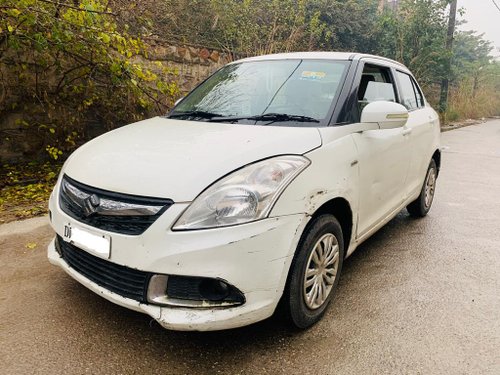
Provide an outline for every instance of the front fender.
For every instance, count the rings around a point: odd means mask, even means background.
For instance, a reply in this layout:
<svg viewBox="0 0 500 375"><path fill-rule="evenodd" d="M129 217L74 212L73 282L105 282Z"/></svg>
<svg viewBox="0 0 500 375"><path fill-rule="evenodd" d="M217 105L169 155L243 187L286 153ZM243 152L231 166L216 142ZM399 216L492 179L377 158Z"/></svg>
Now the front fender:
<svg viewBox="0 0 500 375"><path fill-rule="evenodd" d="M359 180L359 169L356 157L357 150L351 134L335 139L310 152L305 155L311 160L311 165L302 172L284 191L271 211L271 216L279 216L303 213L307 215L312 215L325 203L335 198L344 198L349 204L353 213L353 222L357 222L358 196L357 188Z"/></svg>

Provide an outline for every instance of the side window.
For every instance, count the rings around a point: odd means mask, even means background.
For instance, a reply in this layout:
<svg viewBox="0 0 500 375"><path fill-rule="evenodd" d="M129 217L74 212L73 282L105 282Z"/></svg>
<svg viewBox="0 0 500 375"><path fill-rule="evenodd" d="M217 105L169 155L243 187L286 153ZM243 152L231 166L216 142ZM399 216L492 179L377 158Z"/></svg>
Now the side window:
<svg viewBox="0 0 500 375"><path fill-rule="evenodd" d="M397 71L397 75L401 92L401 102L408 110L412 110L417 109L423 106L423 98L420 92L416 87L411 76L405 73Z"/></svg>
<svg viewBox="0 0 500 375"><path fill-rule="evenodd" d="M425 102L422 94L416 82L412 77L411 79L417 98L417 103L419 108L421 108L425 106Z"/></svg>
<svg viewBox="0 0 500 375"><path fill-rule="evenodd" d="M369 103L377 101L396 101L394 82L389 68L368 64L366 64L363 70L358 90L358 105L360 113L365 106Z"/></svg>

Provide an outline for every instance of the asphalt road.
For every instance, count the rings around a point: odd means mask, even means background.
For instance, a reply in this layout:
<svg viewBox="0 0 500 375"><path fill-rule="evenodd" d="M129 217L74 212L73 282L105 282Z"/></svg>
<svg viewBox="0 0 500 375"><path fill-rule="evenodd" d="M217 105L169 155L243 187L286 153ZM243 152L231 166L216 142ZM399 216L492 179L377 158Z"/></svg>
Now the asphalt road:
<svg viewBox="0 0 500 375"><path fill-rule="evenodd" d="M241 329L210 333L183 333L164 330L146 316L114 305L89 291L46 260L46 246L53 233L43 219L0 225L0 373L5 374L81 374L85 373L100 374L210 374L214 373L241 374L375 374L387 373L424 374L500 374L500 120L443 133L443 164L433 208L427 218L413 221L404 211L358 249L345 263L337 295L333 304L322 321L307 331L298 332L289 329L276 318Z"/></svg>

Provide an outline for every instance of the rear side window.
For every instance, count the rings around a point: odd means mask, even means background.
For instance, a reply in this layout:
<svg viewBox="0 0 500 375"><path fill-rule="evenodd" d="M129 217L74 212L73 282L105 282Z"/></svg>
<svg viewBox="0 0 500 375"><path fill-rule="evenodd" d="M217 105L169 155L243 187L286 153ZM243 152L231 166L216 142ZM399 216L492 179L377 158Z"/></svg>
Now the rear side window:
<svg viewBox="0 0 500 375"><path fill-rule="evenodd" d="M418 107L420 108L425 106L425 104L423 96L415 80L411 77L410 77L416 94Z"/></svg>
<svg viewBox="0 0 500 375"><path fill-rule="evenodd" d="M397 71L397 74L401 93L401 103L409 110L413 110L424 107L424 102L423 97L417 85L411 76L405 73Z"/></svg>

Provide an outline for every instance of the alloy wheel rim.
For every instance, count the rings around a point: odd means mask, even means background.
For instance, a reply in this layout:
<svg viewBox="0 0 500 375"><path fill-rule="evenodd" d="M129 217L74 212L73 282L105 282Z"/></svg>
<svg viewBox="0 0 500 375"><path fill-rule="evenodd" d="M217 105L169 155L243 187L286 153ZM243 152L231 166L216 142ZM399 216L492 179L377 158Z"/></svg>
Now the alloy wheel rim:
<svg viewBox="0 0 500 375"><path fill-rule="evenodd" d="M314 246L308 259L305 271L303 289L304 302L309 309L314 310L319 308L324 304L331 292L337 275L339 262L339 246L336 238L332 233L327 233L320 238Z"/></svg>
<svg viewBox="0 0 500 375"><path fill-rule="evenodd" d="M425 207L426 209L431 208L430 207L432 203L435 191L436 179L436 173L434 168L430 168L426 181L425 188L425 196L424 201Z"/></svg>

